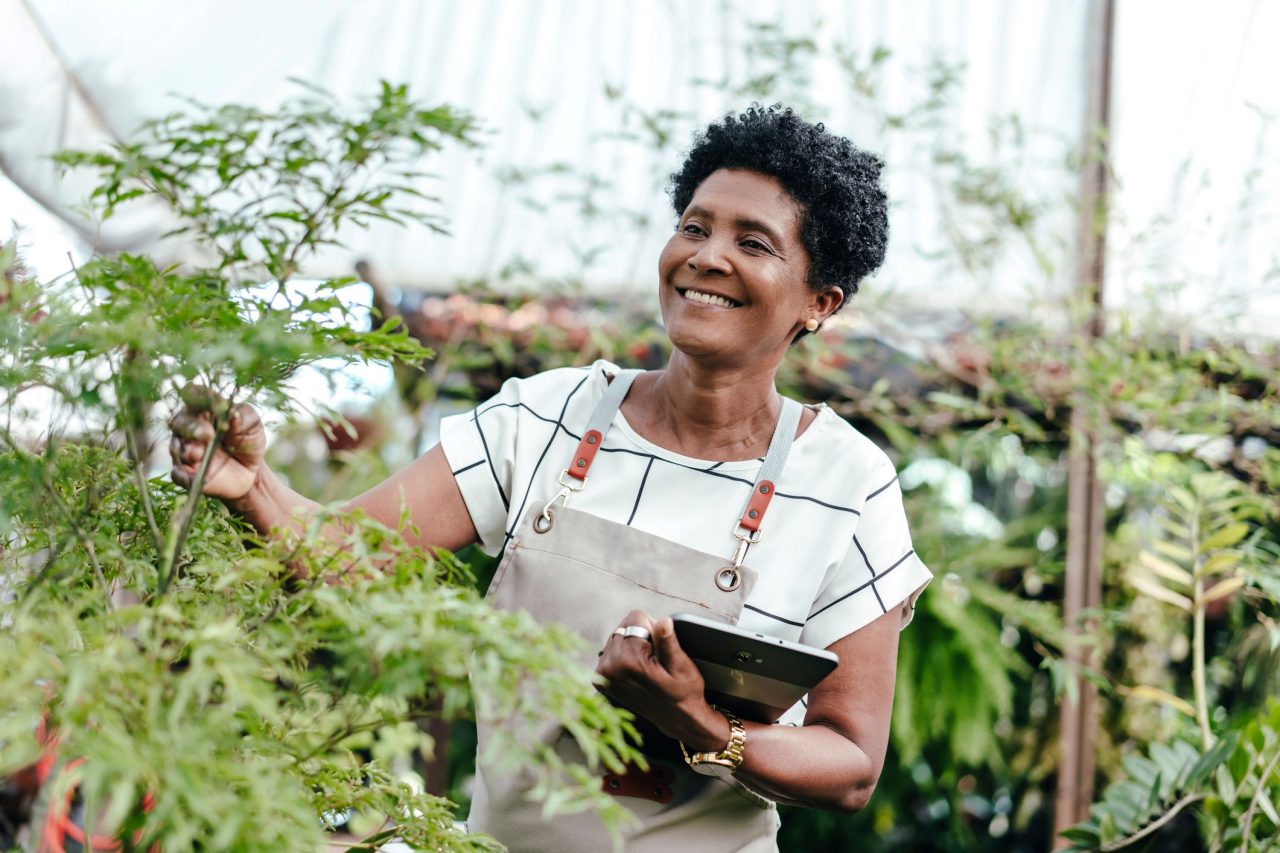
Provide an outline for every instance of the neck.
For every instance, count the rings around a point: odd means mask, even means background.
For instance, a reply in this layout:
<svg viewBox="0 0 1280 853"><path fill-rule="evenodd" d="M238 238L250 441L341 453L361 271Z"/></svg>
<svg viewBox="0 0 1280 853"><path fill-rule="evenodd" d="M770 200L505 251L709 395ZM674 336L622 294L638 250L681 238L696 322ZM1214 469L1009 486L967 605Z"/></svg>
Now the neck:
<svg viewBox="0 0 1280 853"><path fill-rule="evenodd" d="M775 386L776 364L770 360L759 366L708 367L676 350L664 371L657 374L652 387L649 423L671 440L687 455L703 458L745 459L763 455L768 445L782 405Z"/></svg>

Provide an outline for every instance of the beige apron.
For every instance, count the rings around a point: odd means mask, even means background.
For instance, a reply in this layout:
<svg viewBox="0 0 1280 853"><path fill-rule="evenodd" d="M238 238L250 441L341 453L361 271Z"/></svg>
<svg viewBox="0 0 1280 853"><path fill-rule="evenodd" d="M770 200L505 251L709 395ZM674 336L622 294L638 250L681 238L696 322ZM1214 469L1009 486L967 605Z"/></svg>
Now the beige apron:
<svg viewBox="0 0 1280 853"><path fill-rule="evenodd" d="M640 608L655 618L685 611L731 624L737 622L757 575L741 562L748 543L759 541L759 524L793 439L801 407L787 398L760 475L734 534L740 542L732 562L556 503L585 487L587 471L637 371L625 371L613 380L593 415L572 462L560 479L563 489L543 508L534 507L522 521L488 590L487 599L501 609L526 611L541 622L559 622L580 634L595 649L601 647L628 611ZM652 771L637 777L603 776L603 789L619 795L619 802L639 819L639 827L624 831L624 849L632 853L715 853L776 851L778 820L774 804L738 783L695 774L680 760L678 746L659 737L646 738L644 749ZM485 764L483 758L492 727L482 718L478 722L478 764L468 828L493 835L515 853L598 853L612 849L609 835L595 813L542 817L541 805L528 799L532 775ZM535 734L567 760L585 763L572 737L555 724L532 721Z"/></svg>

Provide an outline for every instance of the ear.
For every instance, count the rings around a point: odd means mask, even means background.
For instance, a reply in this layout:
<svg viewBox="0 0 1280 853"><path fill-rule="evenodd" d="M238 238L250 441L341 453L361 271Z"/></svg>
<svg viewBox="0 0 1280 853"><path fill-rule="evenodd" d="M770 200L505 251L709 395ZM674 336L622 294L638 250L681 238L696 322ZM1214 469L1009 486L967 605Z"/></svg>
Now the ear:
<svg viewBox="0 0 1280 853"><path fill-rule="evenodd" d="M823 322L842 305L844 297L843 292L840 288L833 286L812 294L812 304L820 322Z"/></svg>

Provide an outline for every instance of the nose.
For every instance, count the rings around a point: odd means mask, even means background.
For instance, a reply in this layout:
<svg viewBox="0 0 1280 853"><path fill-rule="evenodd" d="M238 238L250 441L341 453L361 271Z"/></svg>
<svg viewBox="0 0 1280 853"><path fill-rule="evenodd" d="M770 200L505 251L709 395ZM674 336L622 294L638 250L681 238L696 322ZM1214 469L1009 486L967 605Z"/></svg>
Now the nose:
<svg viewBox="0 0 1280 853"><path fill-rule="evenodd" d="M695 272L701 274L728 274L731 268L726 247L722 239L712 236L700 243L697 251L688 258L688 266Z"/></svg>

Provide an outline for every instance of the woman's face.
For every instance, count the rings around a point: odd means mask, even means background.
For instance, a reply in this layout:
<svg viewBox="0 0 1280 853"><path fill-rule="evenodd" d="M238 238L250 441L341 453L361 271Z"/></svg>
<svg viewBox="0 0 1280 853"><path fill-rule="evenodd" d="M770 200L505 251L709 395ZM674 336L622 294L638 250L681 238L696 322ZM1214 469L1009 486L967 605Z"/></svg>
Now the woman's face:
<svg viewBox="0 0 1280 853"><path fill-rule="evenodd" d="M712 173L699 185L659 259L661 309L668 336L678 350L701 361L728 366L756 363L777 363L807 319L822 320L839 306L843 294L835 287L819 293L808 286L809 257L800 236L801 208L776 178L749 170L723 169Z"/></svg>

